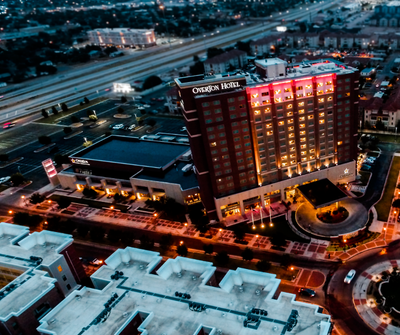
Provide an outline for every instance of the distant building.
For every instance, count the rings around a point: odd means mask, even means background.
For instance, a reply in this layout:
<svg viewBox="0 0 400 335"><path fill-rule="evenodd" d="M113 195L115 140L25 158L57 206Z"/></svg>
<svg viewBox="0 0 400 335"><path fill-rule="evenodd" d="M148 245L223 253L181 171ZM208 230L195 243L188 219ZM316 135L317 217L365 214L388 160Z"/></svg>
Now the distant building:
<svg viewBox="0 0 400 335"><path fill-rule="evenodd" d="M141 47L145 48L156 45L156 41L153 28L148 30L142 29L118 28L106 28L104 29L98 29L92 30L87 32L90 44L105 46L134 47Z"/></svg>
<svg viewBox="0 0 400 335"><path fill-rule="evenodd" d="M309 47L314 48L319 46L319 34L315 33L298 33L300 32L292 34L293 38L293 47Z"/></svg>
<svg viewBox="0 0 400 335"><path fill-rule="evenodd" d="M374 9L375 13L371 19L371 23L381 27L399 27L400 23L400 1L390 1L384 4L376 5Z"/></svg>
<svg viewBox="0 0 400 335"><path fill-rule="evenodd" d="M242 68L243 66L247 65L247 56L246 52L236 49L232 50L206 60L204 63L205 73L222 73L230 71L232 69Z"/></svg>
<svg viewBox="0 0 400 335"><path fill-rule="evenodd" d="M158 334L210 335L225 334L257 335L266 334L287 334L328 335L333 331L330 314L324 314L319 306L304 302L296 301L296 295L278 291L280 280L273 274L238 268L227 272L223 277L212 263L184 257L177 257L166 261L156 252L128 247L116 251L104 262L108 265L102 266L91 278L95 288L84 288L73 293L40 320L41 324L36 330L41 334L62 335Z"/></svg>
<svg viewBox="0 0 400 335"><path fill-rule="evenodd" d="M277 36L275 35L270 35L257 40L251 42L250 44L251 54L255 56L258 55L273 53L275 52L275 48L277 44Z"/></svg>
<svg viewBox="0 0 400 335"><path fill-rule="evenodd" d="M172 87L169 91L166 92L166 106L171 114L181 114L180 101L178 94L178 91L176 87Z"/></svg>
<svg viewBox="0 0 400 335"><path fill-rule="evenodd" d="M398 49L400 45L399 39L400 41L400 36L396 34L386 34L384 35L379 35L377 43L378 46L382 48L386 47L391 49L394 50Z"/></svg>
<svg viewBox="0 0 400 335"><path fill-rule="evenodd" d="M29 235L29 228L12 224L0 223L0 334L9 334L13 335L26 334L38 334L35 330L39 325L39 319L47 313L74 290L79 287L78 283L85 279L86 275L72 245L73 241L72 236L49 231L35 232Z"/></svg>

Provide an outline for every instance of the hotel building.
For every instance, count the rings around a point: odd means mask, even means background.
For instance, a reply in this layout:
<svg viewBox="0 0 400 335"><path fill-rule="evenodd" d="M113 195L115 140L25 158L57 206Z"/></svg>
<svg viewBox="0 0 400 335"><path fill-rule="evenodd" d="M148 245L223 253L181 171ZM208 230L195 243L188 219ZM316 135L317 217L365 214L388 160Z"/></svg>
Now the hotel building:
<svg viewBox="0 0 400 335"><path fill-rule="evenodd" d="M256 60L256 74L249 74L241 72L208 76L200 75L175 79L188 133L202 201L210 218L222 220L229 215L243 215L254 207L264 208L272 202L283 200L288 201L295 195L296 186L327 177L333 184L350 182L356 178L358 91L358 70L333 60L321 60L293 64L289 67L286 62L279 59Z"/></svg>

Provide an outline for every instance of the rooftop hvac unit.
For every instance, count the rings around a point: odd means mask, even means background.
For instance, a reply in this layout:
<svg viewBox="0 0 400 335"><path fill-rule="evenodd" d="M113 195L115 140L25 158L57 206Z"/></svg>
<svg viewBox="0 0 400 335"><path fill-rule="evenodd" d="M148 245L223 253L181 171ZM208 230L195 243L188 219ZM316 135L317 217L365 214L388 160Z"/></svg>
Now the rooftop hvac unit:
<svg viewBox="0 0 400 335"><path fill-rule="evenodd" d="M182 172L187 173L190 171L193 165L194 164L189 164L185 165L182 169Z"/></svg>

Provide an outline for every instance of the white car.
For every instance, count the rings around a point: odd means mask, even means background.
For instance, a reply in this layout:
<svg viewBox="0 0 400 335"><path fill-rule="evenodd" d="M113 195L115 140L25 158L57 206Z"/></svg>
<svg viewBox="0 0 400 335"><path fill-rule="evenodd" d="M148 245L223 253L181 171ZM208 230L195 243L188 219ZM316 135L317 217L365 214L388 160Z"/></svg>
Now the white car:
<svg viewBox="0 0 400 335"><path fill-rule="evenodd" d="M142 96L135 96L134 99L138 99L138 100L142 99Z"/></svg>
<svg viewBox="0 0 400 335"><path fill-rule="evenodd" d="M9 176L5 177L0 178L0 184L4 183L10 180L11 177Z"/></svg>
<svg viewBox="0 0 400 335"><path fill-rule="evenodd" d="M151 106L147 104L144 104L143 107L146 108L150 108Z"/></svg>
<svg viewBox="0 0 400 335"><path fill-rule="evenodd" d="M138 110L144 110L146 109L142 106L140 106L139 105Z"/></svg>
<svg viewBox="0 0 400 335"><path fill-rule="evenodd" d="M356 271L353 269L349 271L344 280L344 283L350 284L354 277L355 277Z"/></svg>
<svg viewBox="0 0 400 335"><path fill-rule="evenodd" d="M137 125L133 124L132 125L128 127L128 130L132 131L136 126Z"/></svg>
<svg viewBox="0 0 400 335"><path fill-rule="evenodd" d="M118 125L114 125L112 128L112 129L117 130L121 129L125 126L122 124L116 124Z"/></svg>
<svg viewBox="0 0 400 335"><path fill-rule="evenodd" d="M187 129L185 126L181 128L180 131L186 131Z"/></svg>

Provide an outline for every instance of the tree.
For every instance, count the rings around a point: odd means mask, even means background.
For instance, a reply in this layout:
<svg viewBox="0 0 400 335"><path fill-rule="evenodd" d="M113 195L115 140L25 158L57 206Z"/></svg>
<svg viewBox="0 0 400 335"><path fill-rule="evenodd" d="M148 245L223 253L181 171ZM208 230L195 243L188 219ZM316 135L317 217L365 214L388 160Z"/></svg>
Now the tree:
<svg viewBox="0 0 400 335"><path fill-rule="evenodd" d="M129 231L124 231L122 235L121 236L121 242L126 246L131 246L133 244L134 236L133 232Z"/></svg>
<svg viewBox="0 0 400 335"><path fill-rule="evenodd" d="M60 154L57 154L54 156L54 160L57 165L68 164L69 164L69 161L68 156Z"/></svg>
<svg viewBox="0 0 400 335"><path fill-rule="evenodd" d="M140 239L140 247L144 249L149 250L153 248L154 246L154 240L152 240L146 235L142 235Z"/></svg>
<svg viewBox="0 0 400 335"><path fill-rule="evenodd" d="M121 99L121 103L126 103L127 102L127 98L124 96L122 96Z"/></svg>
<svg viewBox="0 0 400 335"><path fill-rule="evenodd" d="M105 230L103 227L99 226L93 226L90 230L90 236L93 241L99 241L103 240L105 232Z"/></svg>
<svg viewBox="0 0 400 335"><path fill-rule="evenodd" d="M250 40L246 42L238 41L236 44L236 48L239 50L245 51L248 54L250 54L251 50L250 45L252 41Z"/></svg>
<svg viewBox="0 0 400 335"><path fill-rule="evenodd" d="M146 124L150 126L150 127L154 127L156 123L156 120L152 118L151 118L147 120L146 119Z"/></svg>
<svg viewBox="0 0 400 335"><path fill-rule="evenodd" d="M60 197L60 199L56 201L58 203L58 207L62 209L65 208L69 207L71 203L71 200L66 197Z"/></svg>
<svg viewBox="0 0 400 335"><path fill-rule="evenodd" d="M56 115L59 113L56 107L54 106L52 106L52 110L51 108L53 114Z"/></svg>
<svg viewBox="0 0 400 335"><path fill-rule="evenodd" d="M11 175L10 180L12 182L13 186L18 186L25 182L25 177L20 173L16 173Z"/></svg>
<svg viewBox="0 0 400 335"><path fill-rule="evenodd" d="M9 158L8 154L0 154L0 161L5 162L6 162L10 159Z"/></svg>
<svg viewBox="0 0 400 335"><path fill-rule="evenodd" d="M392 207L396 208L400 208L400 199L397 199L393 201L392 206Z"/></svg>
<svg viewBox="0 0 400 335"><path fill-rule="evenodd" d="M91 198L93 198L97 197L97 191L94 190L94 189L87 187L85 187L82 192L84 196Z"/></svg>
<svg viewBox="0 0 400 335"><path fill-rule="evenodd" d="M86 113L87 117L91 117L90 116L95 114L93 110L89 109L85 111L87 112Z"/></svg>
<svg viewBox="0 0 400 335"><path fill-rule="evenodd" d="M226 251L219 251L214 257L216 263L221 266L227 265L227 264L229 261L229 256Z"/></svg>
<svg viewBox="0 0 400 335"><path fill-rule="evenodd" d="M78 117L74 115L72 115L71 118L72 123L78 123L80 121Z"/></svg>
<svg viewBox="0 0 400 335"><path fill-rule="evenodd" d="M121 107L120 106L117 110L118 114L123 114L124 113L124 109Z"/></svg>
<svg viewBox="0 0 400 335"><path fill-rule="evenodd" d="M113 199L114 197L114 202L118 203L116 202L118 202L123 198L119 193L115 193Z"/></svg>
<svg viewBox="0 0 400 335"><path fill-rule="evenodd" d="M65 134L69 134L72 133L72 128L70 127L64 127L63 130Z"/></svg>
<svg viewBox="0 0 400 335"><path fill-rule="evenodd" d="M29 215L28 213L20 212L16 212L13 217L13 221L15 224L28 226L31 227L37 227L43 220L41 216L39 215Z"/></svg>
<svg viewBox="0 0 400 335"><path fill-rule="evenodd" d="M122 235L121 231L114 229L110 229L107 235L107 239L112 243L118 243L122 236Z"/></svg>
<svg viewBox="0 0 400 335"><path fill-rule="evenodd" d="M200 61L200 59L198 55L194 55L193 58L193 60L196 64L196 62Z"/></svg>
<svg viewBox="0 0 400 335"><path fill-rule="evenodd" d="M37 204L43 202L45 200L45 196L37 192L32 194L29 201L33 204Z"/></svg>
<svg viewBox="0 0 400 335"><path fill-rule="evenodd" d="M256 266L258 270L264 272L268 271L271 267L271 263L267 261L263 260L261 260L257 262Z"/></svg>
<svg viewBox="0 0 400 335"><path fill-rule="evenodd" d="M68 110L68 105L67 107L66 103L62 103L61 106L61 108L63 112L67 112Z"/></svg>
<svg viewBox="0 0 400 335"><path fill-rule="evenodd" d="M284 254L281 259L281 263L280 261L282 267L286 267L285 268L289 266L292 260L291 259L290 255L288 254Z"/></svg>
<svg viewBox="0 0 400 335"><path fill-rule="evenodd" d="M178 255L185 257L187 256L188 252L188 250L185 244L184 244L177 246L177 251Z"/></svg>
<svg viewBox="0 0 400 335"><path fill-rule="evenodd" d="M191 75L195 75L204 74L205 71L203 62L199 61L194 64L195 65L190 66L189 71Z"/></svg>
<svg viewBox="0 0 400 335"><path fill-rule="evenodd" d="M243 226L241 225L236 225L236 228L235 226L233 230L234 232L235 238L240 241L242 241L244 238L245 234L245 230Z"/></svg>
<svg viewBox="0 0 400 335"><path fill-rule="evenodd" d="M49 137L45 135L41 135L43 136L39 136L38 139L39 143L45 145L47 145L51 143L52 142L50 137Z"/></svg>
<svg viewBox="0 0 400 335"><path fill-rule="evenodd" d="M163 251L167 251L170 249L174 242L174 240L171 234L169 233L170 234L162 235L159 243L160 247Z"/></svg>
<svg viewBox="0 0 400 335"><path fill-rule="evenodd" d="M48 112L44 109L43 110L42 108L41 113L44 118L48 118L49 116Z"/></svg>
<svg viewBox="0 0 400 335"><path fill-rule="evenodd" d="M379 130L384 130L385 126L383 122L380 120L378 120L375 124L376 129Z"/></svg>
<svg viewBox="0 0 400 335"><path fill-rule="evenodd" d="M143 90L146 90L154 87L158 85L162 84L162 81L160 77L154 75L152 76L151 76L146 79L145 80L143 84Z"/></svg>
<svg viewBox="0 0 400 335"><path fill-rule="evenodd" d="M203 247L204 252L207 254L212 254L213 252L213 244L204 244Z"/></svg>
<svg viewBox="0 0 400 335"><path fill-rule="evenodd" d="M254 258L254 254L253 252L250 248L246 247L241 254L241 255L243 259L243 260L250 261Z"/></svg>
<svg viewBox="0 0 400 335"><path fill-rule="evenodd" d="M51 217L47 218L47 229L53 231L59 231L60 229L60 221L61 221L59 217L55 216L56 217Z"/></svg>
<svg viewBox="0 0 400 335"><path fill-rule="evenodd" d="M87 235L89 231L88 227L85 225L79 225L77 229L77 232L80 237L85 238Z"/></svg>
<svg viewBox="0 0 400 335"><path fill-rule="evenodd" d="M84 103L87 104L91 101L86 97L84 97Z"/></svg>

